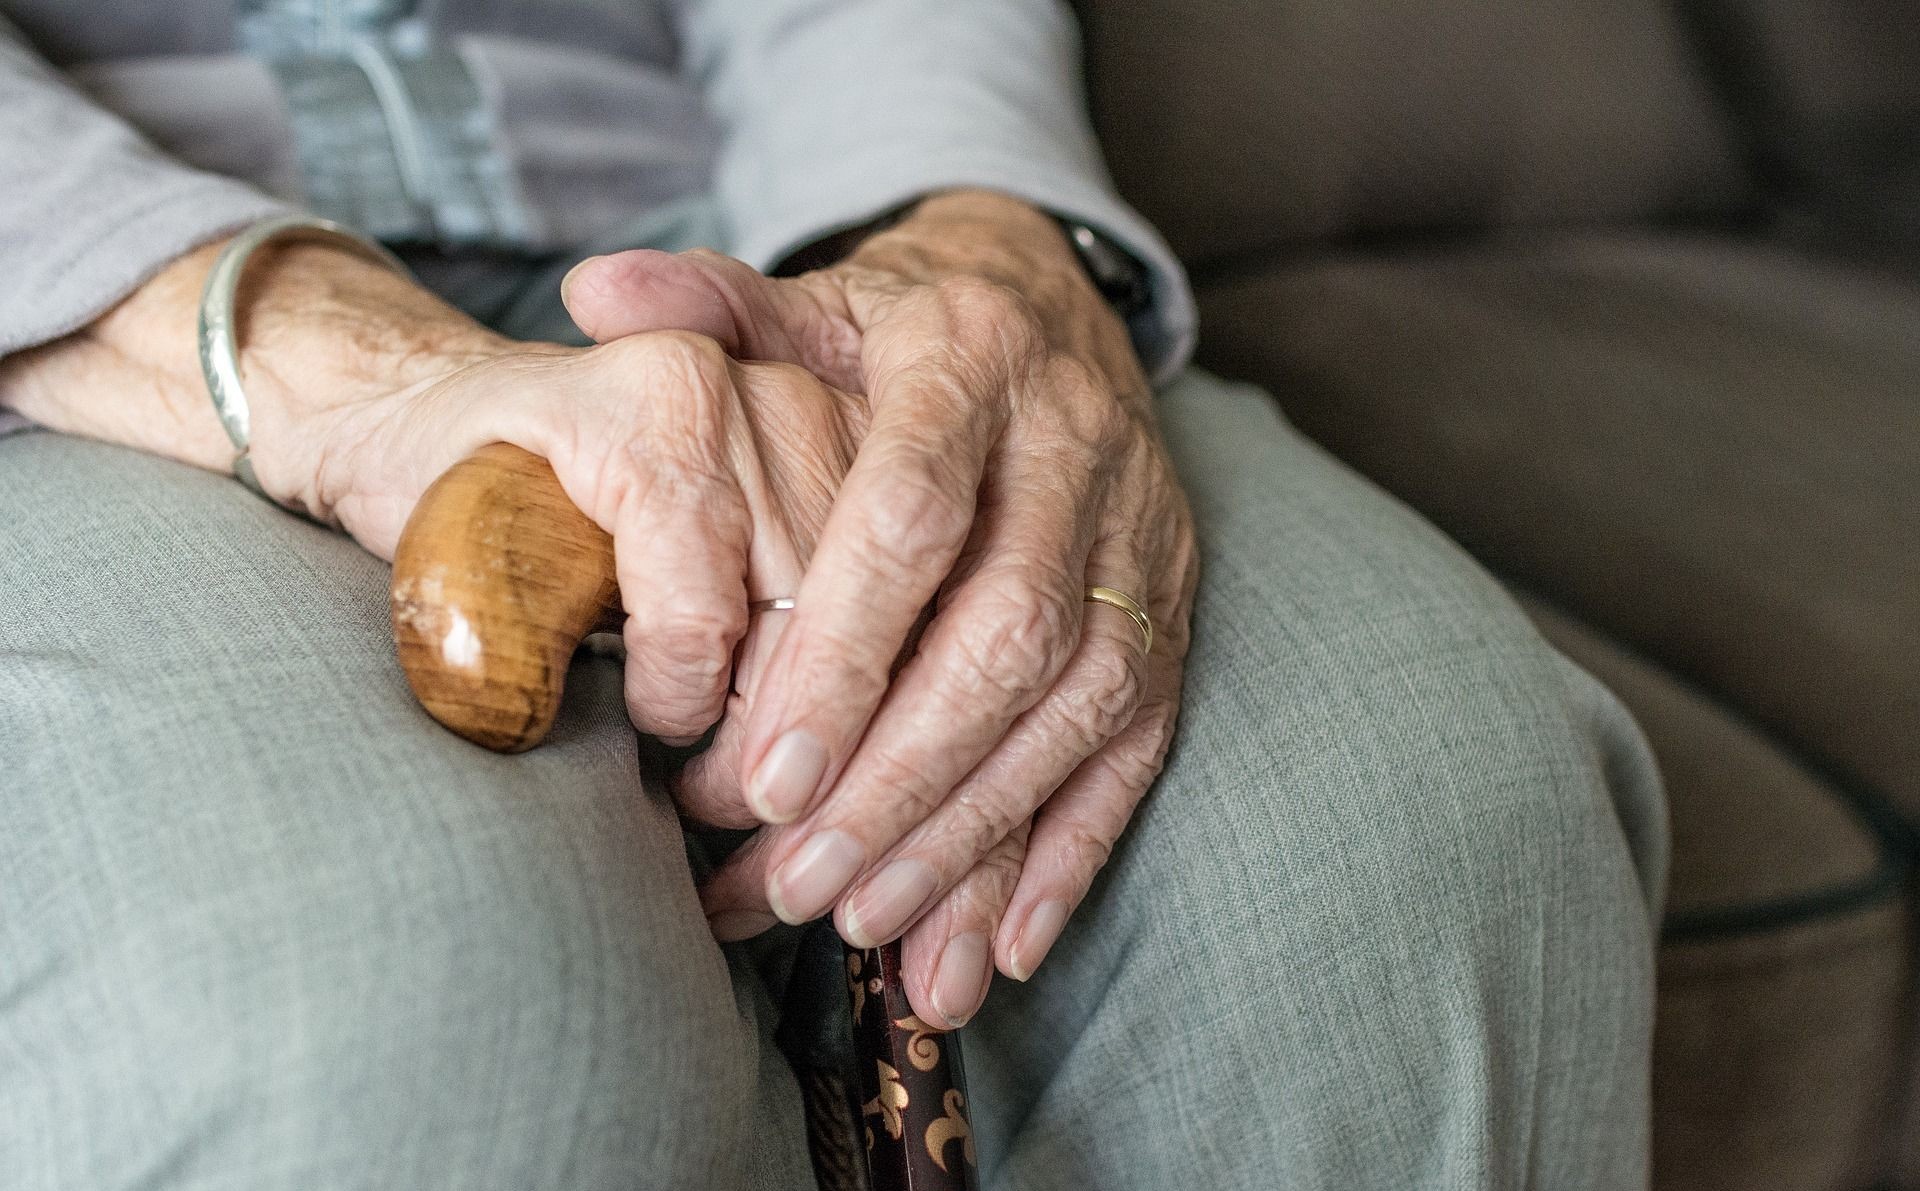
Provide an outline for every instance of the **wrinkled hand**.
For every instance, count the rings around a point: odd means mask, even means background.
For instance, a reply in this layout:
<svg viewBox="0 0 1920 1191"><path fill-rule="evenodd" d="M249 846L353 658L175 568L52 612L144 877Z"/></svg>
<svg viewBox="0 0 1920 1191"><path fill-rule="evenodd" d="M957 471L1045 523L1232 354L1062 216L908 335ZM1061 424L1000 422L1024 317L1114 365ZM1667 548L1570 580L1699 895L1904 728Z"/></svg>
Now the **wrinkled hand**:
<svg viewBox="0 0 1920 1191"><path fill-rule="evenodd" d="M665 740L691 743L720 716L730 696L736 649L748 662L765 654L772 636L749 632L748 601L788 593L797 584L862 431L863 409L795 365L735 362L713 340L690 333L658 331L583 350L502 342L424 383L326 411L255 446L256 466L270 492L336 520L372 552L390 559L402 528L426 486L453 464L487 443L509 441L547 459L570 499L612 537L624 611L625 697L636 726Z"/></svg>
<svg viewBox="0 0 1920 1191"><path fill-rule="evenodd" d="M983 1000L992 963L1017 980L1029 977L1083 897L1162 763L1175 724L1196 567L1190 516L1154 423L1147 384L1121 325L1098 297L1052 221L1014 200L968 192L933 198L834 267L780 281L713 253L628 252L586 261L569 277L565 297L578 324L600 341L672 327L713 337L739 358L792 363L867 403L868 423L778 641L755 674L744 716L725 721L714 747L682 775L678 797L697 817L731 822L744 806L768 825L712 877L702 893L718 934L738 938L781 919L797 924L832 909L847 940L868 947L904 933L908 996L924 1019L958 1026ZM1151 658L1134 623L1116 609L1083 601L1090 585L1113 586L1146 604L1157 626ZM930 604L936 611L896 677L896 664Z"/></svg>

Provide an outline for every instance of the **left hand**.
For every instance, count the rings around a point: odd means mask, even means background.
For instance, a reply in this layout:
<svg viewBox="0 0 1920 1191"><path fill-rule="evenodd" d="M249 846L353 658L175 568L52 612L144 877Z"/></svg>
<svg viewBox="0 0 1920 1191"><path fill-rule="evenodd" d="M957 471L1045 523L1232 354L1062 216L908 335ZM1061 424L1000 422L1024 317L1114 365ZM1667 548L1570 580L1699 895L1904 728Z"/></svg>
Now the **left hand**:
<svg viewBox="0 0 1920 1191"><path fill-rule="evenodd" d="M745 923L804 922L833 908L841 935L863 947L903 935L908 996L925 1021L958 1026L979 1009L993 965L1018 980L1030 976L1082 899L1161 765L1175 724L1197 571L1191 516L1156 427L1148 385L1122 325L1097 294L1056 224L1029 206L995 194L964 192L935 196L834 266L780 281L718 254L635 251L583 261L563 287L572 316L596 340L670 328L712 335L739 359L793 362L866 404L867 427L778 641L740 675L748 712L725 720L714 746L683 773L677 797L697 818L739 822L743 804L765 829L708 880L702 898L737 934ZM1147 607L1156 627L1149 657L1136 624L1117 609L1084 601L1094 584L1125 591ZM909 661L895 666L929 603L937 608Z"/></svg>

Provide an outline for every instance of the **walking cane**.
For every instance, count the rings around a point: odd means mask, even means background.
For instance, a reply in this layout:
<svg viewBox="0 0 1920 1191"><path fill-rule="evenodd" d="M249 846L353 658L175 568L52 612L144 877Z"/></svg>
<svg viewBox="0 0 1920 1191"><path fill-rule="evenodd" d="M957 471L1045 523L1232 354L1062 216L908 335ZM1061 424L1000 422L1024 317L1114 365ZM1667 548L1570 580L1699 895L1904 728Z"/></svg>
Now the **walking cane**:
<svg viewBox="0 0 1920 1191"><path fill-rule="evenodd" d="M522 752L543 740L557 715L570 658L589 632L618 628L620 610L611 539L570 503L546 461L509 444L493 444L454 466L427 490L405 527L395 555L390 609L400 663L416 696L436 721L477 744L502 752ZM825 1191L975 1191L975 1156L957 1037L938 1033L913 1014L901 985L898 942L870 951L844 947L833 981L844 980L852 1021L852 1072L814 1064L799 1074L808 1096L809 1132L815 1167ZM834 1054L844 1024L818 1021L798 1049L816 1057ZM863 1146L865 1162L845 1153L845 1141ZM796 975L817 996L819 984Z"/></svg>

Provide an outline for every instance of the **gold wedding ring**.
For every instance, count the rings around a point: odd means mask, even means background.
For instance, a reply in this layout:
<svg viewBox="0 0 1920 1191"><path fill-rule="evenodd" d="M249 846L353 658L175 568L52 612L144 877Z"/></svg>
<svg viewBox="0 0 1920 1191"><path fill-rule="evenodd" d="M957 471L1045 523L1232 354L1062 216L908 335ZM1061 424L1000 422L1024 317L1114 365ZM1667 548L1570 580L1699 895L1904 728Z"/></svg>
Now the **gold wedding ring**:
<svg viewBox="0 0 1920 1191"><path fill-rule="evenodd" d="M1151 619L1141 604L1126 594L1116 589L1103 586L1090 586L1086 591L1084 600L1108 605L1121 611L1131 618L1143 634L1143 649L1150 656L1154 637L1154 627Z"/></svg>

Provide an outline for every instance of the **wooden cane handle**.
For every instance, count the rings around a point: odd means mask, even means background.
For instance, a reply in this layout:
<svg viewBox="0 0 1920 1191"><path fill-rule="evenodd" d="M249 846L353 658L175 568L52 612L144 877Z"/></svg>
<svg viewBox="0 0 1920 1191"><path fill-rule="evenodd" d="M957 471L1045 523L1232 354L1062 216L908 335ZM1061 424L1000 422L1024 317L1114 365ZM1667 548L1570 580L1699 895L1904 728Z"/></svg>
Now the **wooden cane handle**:
<svg viewBox="0 0 1920 1191"><path fill-rule="evenodd" d="M619 597L611 539L572 504L546 461L510 444L492 444L454 466L426 491L404 529L395 554L390 606L399 659L415 695L438 722L471 741L505 753L529 749L543 740L557 715L570 656L594 628L618 623ZM868 1184L876 1191L974 1191L976 1161L957 1036L940 1036L913 1014L901 981L898 941L872 951L846 950L848 985L853 998L856 1102L851 1105L867 1139Z"/></svg>
<svg viewBox="0 0 1920 1191"><path fill-rule="evenodd" d="M501 752L522 752L543 740L558 713L570 657L586 635L618 617L618 591L611 538L573 505L545 460L513 445L498 443L483 448L445 473L423 495L401 535L394 562L389 604L399 659L413 692L434 719L466 739Z"/></svg>

